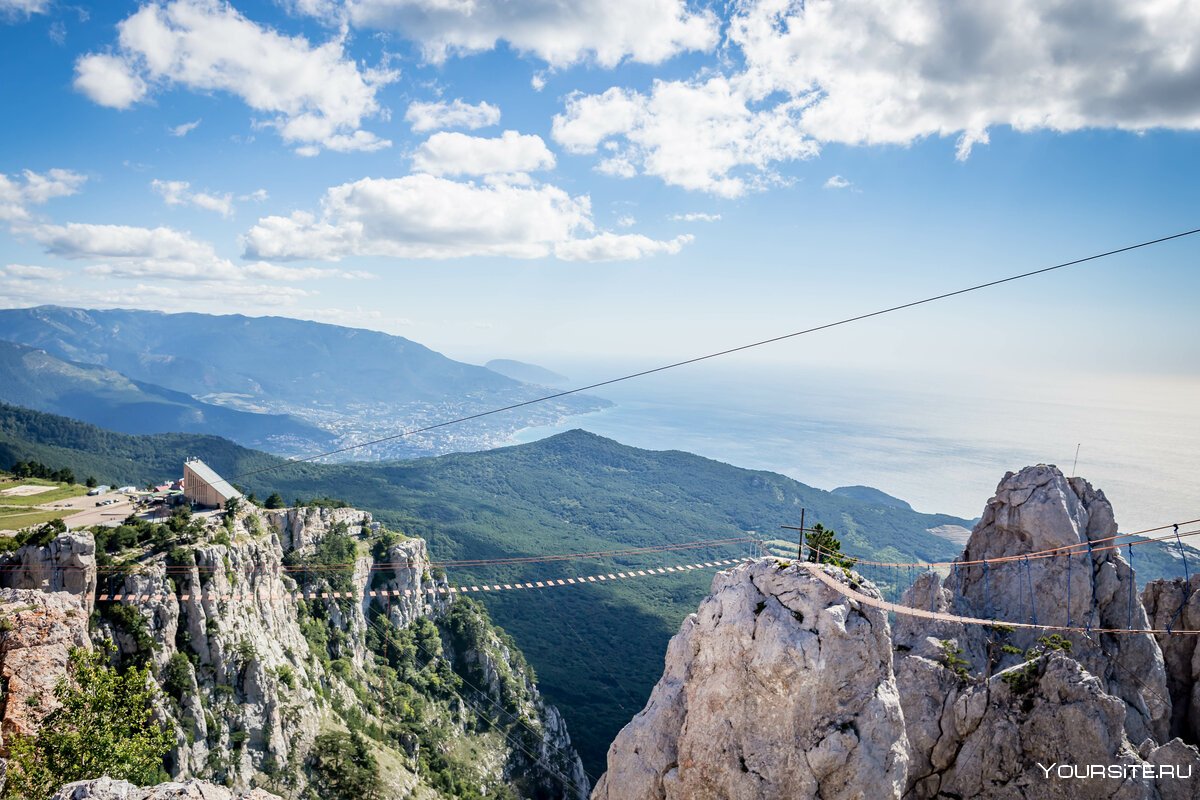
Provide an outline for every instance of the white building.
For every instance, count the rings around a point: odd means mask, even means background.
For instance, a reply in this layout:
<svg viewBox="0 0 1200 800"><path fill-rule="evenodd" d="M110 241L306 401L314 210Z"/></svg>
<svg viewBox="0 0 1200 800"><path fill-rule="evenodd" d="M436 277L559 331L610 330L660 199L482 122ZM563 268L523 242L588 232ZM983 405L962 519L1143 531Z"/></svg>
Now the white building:
<svg viewBox="0 0 1200 800"><path fill-rule="evenodd" d="M202 461L198 459L189 459L184 466L183 490L185 499L196 506L221 507L231 498L243 496L233 486Z"/></svg>

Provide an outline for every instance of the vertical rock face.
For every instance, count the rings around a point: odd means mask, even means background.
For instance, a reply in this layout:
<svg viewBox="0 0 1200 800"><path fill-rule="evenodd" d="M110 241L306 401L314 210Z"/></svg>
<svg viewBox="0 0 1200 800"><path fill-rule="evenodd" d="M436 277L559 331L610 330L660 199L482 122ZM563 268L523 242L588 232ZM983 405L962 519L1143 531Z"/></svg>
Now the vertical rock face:
<svg viewBox="0 0 1200 800"><path fill-rule="evenodd" d="M88 615L92 612L97 579L95 544L92 535L87 532L62 533L45 546L25 546L9 557L4 571L0 573L0 585L20 589L35 589L45 592L67 592L80 598Z"/></svg>
<svg viewBox="0 0 1200 800"><path fill-rule="evenodd" d="M277 511L267 511L263 513L279 534L284 550L298 550L313 546L330 530L340 525L353 526L369 525L373 519L370 514L354 508L300 507Z"/></svg>
<svg viewBox="0 0 1200 800"><path fill-rule="evenodd" d="M4 688L0 701L0 745L13 734L29 735L35 732L42 719L57 706L54 690L67 671L68 654L74 647L90 647L88 632L88 617L77 597L63 593L50 594L41 591L24 589L1 589L0 594L0 680Z"/></svg>
<svg viewBox="0 0 1200 800"><path fill-rule="evenodd" d="M1068 479L1054 466L1038 465L1005 475L972 533L960 561L968 564L953 571L945 582L949 611L959 615L1015 621L1114 629L1147 628L1147 616L1136 587L1133 571L1117 549L1106 549L1118 531L1112 507L1102 493L1080 478ZM1071 634L1072 656L1101 681L1104 690L1123 699L1129 708L1124 722L1131 741L1166 741L1171 713L1163 657L1151 633L1141 634ZM972 625L957 641L978 672L986 669L988 630ZM1023 651L1036 642L1039 632L1017 629L1002 642ZM1075 544L1072 553L1026 560L1024 556ZM1022 658L1009 653L998 659L997 667L1009 666ZM968 562L1002 557L1014 560L985 566Z"/></svg>
<svg viewBox="0 0 1200 800"><path fill-rule="evenodd" d="M1192 635L1173 636L1162 634L1157 639L1165 660L1172 709L1170 736L1177 736L1194 745L1200 745L1200 636ZM1152 627L1161 630L1200 631L1200 575L1193 575L1186 586L1182 578L1148 582L1143 592L1143 599Z"/></svg>
<svg viewBox="0 0 1200 800"><path fill-rule="evenodd" d="M1170 764L1174 771L1200 778L1200 755L1178 741L1160 748L1149 741L1136 753L1125 735L1126 703L1103 690L1099 680L1069 657L1055 652L1027 665L1016 666L982 683L957 682L951 672L929 662L927 670L913 670L920 658L911 656L898 670L906 717L924 712L908 696L925 692L946 701L933 726L915 719L919 727L937 732L932 742L917 736L909 746L925 749L930 758L910 772L908 799L961 798L1070 800L1074 798L1117 797L1127 800L1159 800L1192 797L1193 781L1145 775L1147 766ZM1053 770L1059 765L1067 765L1070 774L1095 764L1122 769L1121 776L1063 777ZM923 673L927 682L918 684L910 676ZM941 671L941 681L929 679Z"/></svg>
<svg viewBox="0 0 1200 800"><path fill-rule="evenodd" d="M898 798L904 788L907 766L903 721L892 668L891 644L886 616L874 608L860 606L817 580L804 566L782 567L772 559L720 573L714 579L711 596L685 622L668 647L664 673L645 708L619 734L608 753L608 768L592 796L598 800L703 800L707 798ZM839 570L829 569L839 581L850 580Z"/></svg>

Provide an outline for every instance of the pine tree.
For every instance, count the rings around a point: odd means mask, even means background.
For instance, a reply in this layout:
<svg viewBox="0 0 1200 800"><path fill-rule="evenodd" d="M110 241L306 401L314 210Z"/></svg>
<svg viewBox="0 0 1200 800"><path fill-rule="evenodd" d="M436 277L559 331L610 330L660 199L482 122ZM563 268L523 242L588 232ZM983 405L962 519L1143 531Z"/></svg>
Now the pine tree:
<svg viewBox="0 0 1200 800"><path fill-rule="evenodd" d="M807 561L813 563L825 563L846 568L852 567L856 560L841 553L841 543L833 529L828 529L818 522L806 533L805 542L808 548Z"/></svg>

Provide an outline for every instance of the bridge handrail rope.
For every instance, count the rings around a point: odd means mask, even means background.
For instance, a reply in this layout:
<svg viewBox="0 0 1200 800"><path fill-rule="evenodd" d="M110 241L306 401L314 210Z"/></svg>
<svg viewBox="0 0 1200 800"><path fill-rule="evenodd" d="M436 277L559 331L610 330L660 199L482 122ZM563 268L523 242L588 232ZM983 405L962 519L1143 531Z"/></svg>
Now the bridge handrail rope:
<svg viewBox="0 0 1200 800"><path fill-rule="evenodd" d="M1200 635L1200 630L1175 631L1160 629L1083 628L1039 623L970 617L915 608L869 596L846 585L825 572L826 564L805 562L801 564L826 585L850 599L889 612L942 622L949 622L993 627L1000 626L1015 628L1050 631L1111 634L1145 634Z"/></svg>
<svg viewBox="0 0 1200 800"><path fill-rule="evenodd" d="M707 568L732 566L750 561L744 557L688 564L641 568L561 578L546 578L534 581L511 581L507 583L485 583L451 585L447 583L433 584L421 589L384 589L322 590L298 588L281 592L264 592L257 588L239 592L218 592L205 590L172 592L168 591L103 593L96 596L96 602L137 602L162 601L169 598L187 601L194 597L203 602L226 599L243 600L276 600L280 599L307 600L350 599L408 597L447 597L462 594L473 594L603 583L626 579L687 572Z"/></svg>
<svg viewBox="0 0 1200 800"><path fill-rule="evenodd" d="M414 559L391 562L374 562L369 571L393 570L399 568L415 568L418 564L432 568L454 568L513 565L622 557L738 544L758 540L749 536L739 536L602 551L591 551L522 557L420 562ZM150 569L170 575L227 571L221 564L208 566L192 565L165 565L136 562L122 565L101 565L97 567L97 574L109 573L120 575L144 574ZM277 571L283 573L316 573L345 571L355 566L349 562L344 564L320 565L279 565ZM42 574L63 570L79 571L82 567L58 565L23 566L19 564L0 565L0 572L26 572Z"/></svg>

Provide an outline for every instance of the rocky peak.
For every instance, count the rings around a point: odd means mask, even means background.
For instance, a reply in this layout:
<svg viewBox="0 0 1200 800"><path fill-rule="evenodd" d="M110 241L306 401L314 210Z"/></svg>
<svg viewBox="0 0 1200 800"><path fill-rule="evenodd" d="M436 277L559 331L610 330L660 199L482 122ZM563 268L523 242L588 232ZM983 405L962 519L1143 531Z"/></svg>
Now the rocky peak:
<svg viewBox="0 0 1200 800"><path fill-rule="evenodd" d="M972 532L960 561L967 565L953 569L944 583L944 609L963 616L1101 629L1147 628L1147 616L1139 595L1133 570L1118 549L1107 549L1118 530L1113 509L1103 493L1081 478L1067 478L1053 465L1036 465L1005 475ZM1073 657L1101 682L1106 691L1123 699L1131 712L1124 718L1130 738L1137 743L1147 738L1166 741L1171 714L1162 655L1152 634L1069 634ZM1023 657L999 650L1004 644L1023 652L1035 644L1041 632L1019 629L1001 636L981 626L971 626L953 636L976 672L987 672L1016 663ZM928 608L936 604L937 578L932 576L907 599L907 604ZM1053 557L1023 559L1027 555L1074 545L1076 549ZM912 621L898 622L898 640L903 640ZM983 566L969 562L1004 558L1015 560ZM1096 543L1093 551L1078 546Z"/></svg>
<svg viewBox="0 0 1200 800"><path fill-rule="evenodd" d="M7 557L4 570L0 572L0 586L22 589L35 589L45 592L66 592L79 597L87 613L92 612L97 578L95 543L91 533L84 531L73 531L60 534L44 546L26 545Z"/></svg>
<svg viewBox="0 0 1200 800"><path fill-rule="evenodd" d="M669 645L664 673L645 708L619 734L608 753L608 768L592 796L598 800L699 800L706 798L819 797L825 798L898 797L905 781L907 764L900 704L892 671L891 642L885 613L846 598L816 578L806 567L766 560L719 573L713 580L712 593L684 623ZM842 570L828 568L828 573L842 583L850 580Z"/></svg>

